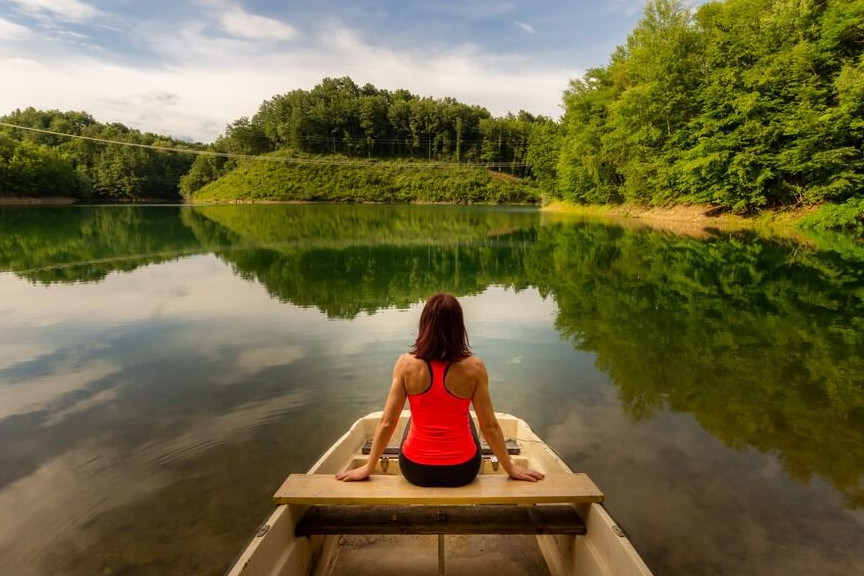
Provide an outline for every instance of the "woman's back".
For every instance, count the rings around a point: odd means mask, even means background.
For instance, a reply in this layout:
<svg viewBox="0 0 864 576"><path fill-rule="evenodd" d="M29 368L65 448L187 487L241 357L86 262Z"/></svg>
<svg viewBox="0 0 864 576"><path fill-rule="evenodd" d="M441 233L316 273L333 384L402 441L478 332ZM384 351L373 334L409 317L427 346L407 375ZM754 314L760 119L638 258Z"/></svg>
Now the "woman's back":
<svg viewBox="0 0 864 576"><path fill-rule="evenodd" d="M478 447L469 423L469 410L473 388L470 366L465 360L453 363L433 360L423 361L409 355L404 360L406 365L405 386L411 412L411 423L402 448L404 455L412 461L420 464L442 466L461 464L475 457ZM422 369L417 368L422 363Z"/></svg>
<svg viewBox="0 0 864 576"><path fill-rule="evenodd" d="M445 382L447 390L456 397L471 399L482 372L482 362L475 356L471 356L462 360L450 363ZM402 367L402 377L407 395L419 394L428 389L431 383L431 377L429 367L426 361L418 358L411 354L404 354L399 363Z"/></svg>
<svg viewBox="0 0 864 576"><path fill-rule="evenodd" d="M543 479L542 473L519 466L512 462L507 452L503 434L495 416L489 393L488 377L484 364L471 352L460 304L452 294L436 293L428 299L421 313L418 334L410 353L402 355L396 362L386 404L374 436L369 458L363 467L337 474L338 479L346 481L364 480L372 473L376 461L383 453L395 429L406 400L410 402L413 422L408 428L400 453L400 467L407 481L424 486L458 486L472 481L480 469L481 461L480 443L468 409L473 404L479 425L490 446L506 472L514 479L535 481Z"/></svg>

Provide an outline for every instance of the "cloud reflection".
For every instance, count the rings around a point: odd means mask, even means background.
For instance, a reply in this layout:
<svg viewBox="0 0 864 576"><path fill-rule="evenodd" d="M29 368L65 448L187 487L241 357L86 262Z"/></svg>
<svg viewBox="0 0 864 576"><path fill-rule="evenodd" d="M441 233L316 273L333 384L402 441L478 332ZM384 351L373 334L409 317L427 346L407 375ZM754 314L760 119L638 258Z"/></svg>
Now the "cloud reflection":
<svg viewBox="0 0 864 576"><path fill-rule="evenodd" d="M122 368L118 362L106 359L102 359L79 366L75 361L64 361L52 366L49 374L31 379L10 383L0 386L0 421L8 417L46 409L66 396L84 389L117 374Z"/></svg>
<svg viewBox="0 0 864 576"><path fill-rule="evenodd" d="M239 442L245 440L251 432L282 417L287 413L305 407L308 402L308 394L304 391L296 391L277 398L244 404L227 413L214 416L209 415L186 425L187 429L177 437L149 442L136 451L136 459L158 467L197 457L203 452L226 442Z"/></svg>

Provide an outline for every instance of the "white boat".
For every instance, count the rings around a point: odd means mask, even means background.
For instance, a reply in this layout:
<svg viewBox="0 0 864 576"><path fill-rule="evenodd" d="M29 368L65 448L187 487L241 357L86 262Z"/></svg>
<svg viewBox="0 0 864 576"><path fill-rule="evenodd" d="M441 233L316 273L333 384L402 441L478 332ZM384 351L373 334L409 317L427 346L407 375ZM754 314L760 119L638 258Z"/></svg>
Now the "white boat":
<svg viewBox="0 0 864 576"><path fill-rule="evenodd" d="M357 420L304 475L291 475L273 500L280 503L262 525L226 576L338 576L439 574L481 576L488 574L496 576L548 574L555 576L651 576L650 570L601 504L602 495L584 474L576 474L522 420L508 414L496 414L514 462L543 472L547 479L536 484L508 479L493 456L485 455L479 479L462 488L417 488L400 477L397 454L385 452L369 482L343 483L332 477L337 473L361 465L382 413L377 411ZM493 509L498 522L463 518L465 512L478 512L485 519ZM393 438L400 439L410 413L405 410ZM522 523L534 534L514 534ZM542 519L562 511L567 514L548 521ZM531 521L510 520L521 513ZM381 510L389 528L381 529ZM299 487L306 495L293 497ZM339 516L346 508L351 517ZM356 522L361 515L369 521Z"/></svg>

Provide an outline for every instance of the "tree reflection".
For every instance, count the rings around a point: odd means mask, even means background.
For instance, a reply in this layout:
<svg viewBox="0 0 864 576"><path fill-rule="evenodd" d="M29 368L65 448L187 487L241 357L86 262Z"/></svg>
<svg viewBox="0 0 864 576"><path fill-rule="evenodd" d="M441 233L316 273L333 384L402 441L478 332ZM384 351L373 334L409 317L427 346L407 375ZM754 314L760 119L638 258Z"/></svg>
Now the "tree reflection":
<svg viewBox="0 0 864 576"><path fill-rule="evenodd" d="M0 209L0 267L40 283L98 281L114 270L122 271L196 252L213 252L243 278L260 282L274 298L343 318L421 303L433 290L448 290L459 295L478 294L493 284L518 289L534 286L558 304L557 329L579 349L595 353L598 367L610 374L625 411L636 421L665 410L692 414L703 427L729 447L774 453L790 476L807 483L815 474L830 481L844 496L848 507L864 506L864 249L850 238L834 237L823 251L747 233L717 233L702 239L575 222L541 226L537 212L442 207L330 206L231 206L227 207Z"/></svg>

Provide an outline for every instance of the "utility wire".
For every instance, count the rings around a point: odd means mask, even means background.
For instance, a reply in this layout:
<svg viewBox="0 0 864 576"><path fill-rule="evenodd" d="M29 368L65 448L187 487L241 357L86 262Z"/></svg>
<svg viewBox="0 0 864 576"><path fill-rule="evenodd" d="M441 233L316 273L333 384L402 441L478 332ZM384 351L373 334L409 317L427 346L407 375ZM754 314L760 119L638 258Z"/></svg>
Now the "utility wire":
<svg viewBox="0 0 864 576"><path fill-rule="evenodd" d="M0 121L0 126L15 129L56 136L95 142L105 144L125 146L167 152L191 154L201 156L220 157L234 159L265 161L290 164L322 165L341 166L372 166L378 163L374 161L342 160L330 160L310 158L296 158L260 155L253 155L202 150L119 141L102 138L79 135L17 125ZM391 166L402 168L455 167L497 168L528 167L526 162L511 162L467 163L436 161L427 163L395 163Z"/></svg>

